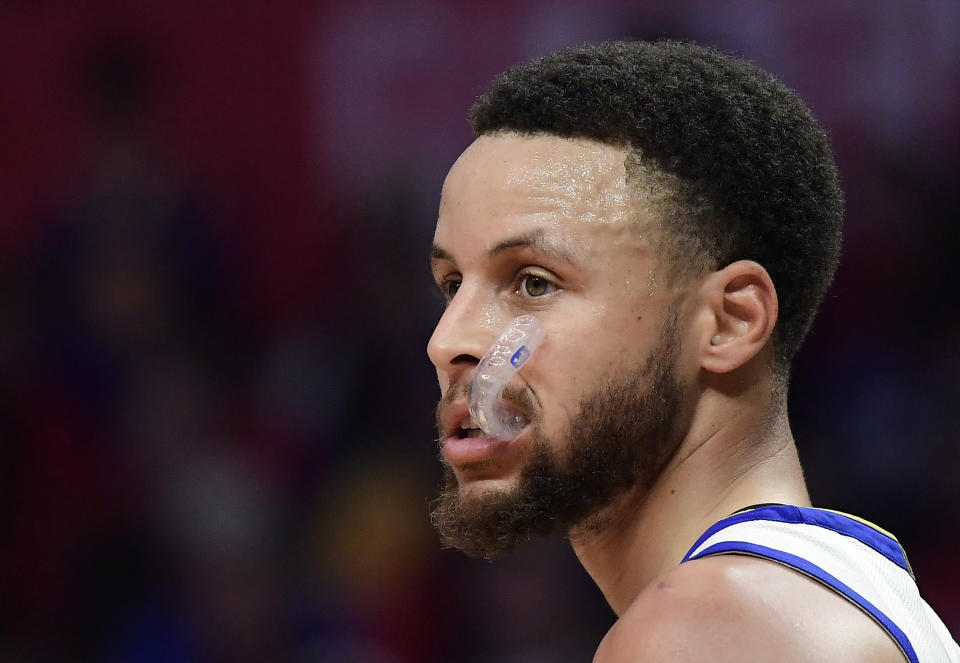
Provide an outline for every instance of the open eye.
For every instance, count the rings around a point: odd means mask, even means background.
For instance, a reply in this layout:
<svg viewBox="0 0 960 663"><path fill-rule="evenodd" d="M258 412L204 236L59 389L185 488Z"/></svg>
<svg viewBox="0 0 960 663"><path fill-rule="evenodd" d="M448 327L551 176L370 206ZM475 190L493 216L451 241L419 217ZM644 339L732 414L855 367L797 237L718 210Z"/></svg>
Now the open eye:
<svg viewBox="0 0 960 663"><path fill-rule="evenodd" d="M537 274L529 273L521 274L518 291L523 296L537 298L551 294L557 290L556 285L546 278Z"/></svg>
<svg viewBox="0 0 960 663"><path fill-rule="evenodd" d="M451 301L458 291L462 282L462 278L458 275L452 275L443 279L438 285L446 300Z"/></svg>

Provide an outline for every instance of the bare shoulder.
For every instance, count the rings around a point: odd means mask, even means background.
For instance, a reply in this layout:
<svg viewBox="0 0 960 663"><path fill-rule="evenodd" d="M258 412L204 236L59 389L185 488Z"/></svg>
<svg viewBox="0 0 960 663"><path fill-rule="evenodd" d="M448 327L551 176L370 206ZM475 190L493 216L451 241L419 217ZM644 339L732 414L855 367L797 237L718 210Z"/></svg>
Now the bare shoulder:
<svg viewBox="0 0 960 663"><path fill-rule="evenodd" d="M730 662L773 661L777 663L843 661L848 662L901 663L905 660L895 642L868 615L839 595L806 576L773 562L739 555L728 555L705 558L678 566L653 581L635 600L605 637L594 658L594 663L674 663L700 661Z"/></svg>

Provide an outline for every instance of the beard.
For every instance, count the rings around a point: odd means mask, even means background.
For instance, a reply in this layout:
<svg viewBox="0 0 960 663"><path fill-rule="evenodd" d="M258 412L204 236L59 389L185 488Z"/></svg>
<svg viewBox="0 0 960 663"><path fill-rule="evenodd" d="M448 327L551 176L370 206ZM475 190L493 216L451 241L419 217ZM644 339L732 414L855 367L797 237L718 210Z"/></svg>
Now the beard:
<svg viewBox="0 0 960 663"><path fill-rule="evenodd" d="M454 472L444 461L444 484L429 516L444 545L456 548L470 555L492 559L505 555L523 542L546 535L559 528L580 533L603 528L611 516L608 508L628 492L640 498L647 494L675 453L684 435L681 409L684 391L676 376L675 366L678 354L676 319L666 325L653 349L639 366L623 375L613 377L582 398L577 412L567 423L564 443L550 443L532 412L524 412L531 420L532 454L521 471L515 488L465 498L461 495ZM526 410L531 400L523 391L511 392L508 386L503 398Z"/></svg>

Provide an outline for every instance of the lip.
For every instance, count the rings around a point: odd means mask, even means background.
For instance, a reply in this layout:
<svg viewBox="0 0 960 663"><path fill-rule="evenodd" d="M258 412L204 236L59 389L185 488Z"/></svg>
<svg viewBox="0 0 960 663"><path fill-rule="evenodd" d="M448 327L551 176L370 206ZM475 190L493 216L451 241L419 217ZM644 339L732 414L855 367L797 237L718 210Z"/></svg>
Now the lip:
<svg viewBox="0 0 960 663"><path fill-rule="evenodd" d="M455 438L460 430L460 422L465 418L470 415L468 404L466 400L458 400L443 408L440 419L442 425L444 437L448 440Z"/></svg>
<svg viewBox="0 0 960 663"><path fill-rule="evenodd" d="M447 462L454 466L461 466L488 460L507 452L515 440L502 440L487 436L462 438L457 436L449 436L443 446L442 453Z"/></svg>
<svg viewBox="0 0 960 663"><path fill-rule="evenodd" d="M466 400L459 400L451 403L442 410L440 420L443 428L445 440L443 444L442 453L446 461L453 466L460 466L478 462L491 460L508 452L523 432L515 438L510 440L502 440L490 436L470 437L461 437L460 421L471 415Z"/></svg>

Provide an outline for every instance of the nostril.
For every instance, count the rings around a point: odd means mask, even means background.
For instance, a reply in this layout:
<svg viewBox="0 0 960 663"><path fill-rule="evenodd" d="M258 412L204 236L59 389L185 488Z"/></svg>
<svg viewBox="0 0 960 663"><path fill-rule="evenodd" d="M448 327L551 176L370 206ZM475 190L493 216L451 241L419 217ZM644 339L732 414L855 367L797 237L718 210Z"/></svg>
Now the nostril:
<svg viewBox="0 0 960 663"><path fill-rule="evenodd" d="M456 365L460 365L464 364L475 365L479 363L479 359L478 358L468 354L460 354L453 358L450 364Z"/></svg>

